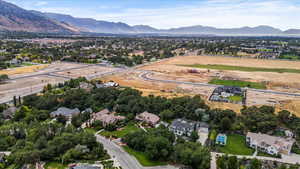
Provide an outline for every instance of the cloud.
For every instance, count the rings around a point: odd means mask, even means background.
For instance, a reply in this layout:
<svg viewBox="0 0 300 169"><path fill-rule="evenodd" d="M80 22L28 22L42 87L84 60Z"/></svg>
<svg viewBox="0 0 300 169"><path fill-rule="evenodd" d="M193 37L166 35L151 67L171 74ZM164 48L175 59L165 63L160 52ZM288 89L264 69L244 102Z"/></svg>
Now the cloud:
<svg viewBox="0 0 300 169"><path fill-rule="evenodd" d="M44 1L39 1L37 2L36 2L35 6L43 6L48 5L48 2Z"/></svg>
<svg viewBox="0 0 300 169"><path fill-rule="evenodd" d="M274 26L283 29L287 29L292 27L296 28L300 28L300 22L294 22L300 19L300 6L294 3L293 0L288 1L282 0L248 1L244 0L207 0L207 1L196 3L191 5L171 7L169 8L157 8L159 9L151 8L146 9L134 8L128 8L121 11L110 13L99 13L94 15L97 19L115 21L120 21L128 23L132 25L139 24L145 24L154 26L159 28L182 27L180 26L200 25L222 27L226 28L247 26L268 25Z"/></svg>

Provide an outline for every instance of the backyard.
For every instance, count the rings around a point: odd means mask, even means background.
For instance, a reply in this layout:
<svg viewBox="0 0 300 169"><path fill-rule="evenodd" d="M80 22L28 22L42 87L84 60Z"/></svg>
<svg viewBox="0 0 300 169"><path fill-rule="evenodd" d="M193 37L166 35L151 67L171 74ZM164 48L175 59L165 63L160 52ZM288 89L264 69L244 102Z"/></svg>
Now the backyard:
<svg viewBox="0 0 300 169"><path fill-rule="evenodd" d="M145 153L136 151L132 149L127 146L123 146L123 149L129 154L133 156L138 160L141 165L147 167L154 166L158 166L167 165L167 163L158 161L153 161L149 159Z"/></svg>
<svg viewBox="0 0 300 169"><path fill-rule="evenodd" d="M243 136L235 134L229 134L231 135L227 135L227 145L225 146L219 146L217 147L220 152L228 154L239 155L252 155L254 152L254 150L250 148L248 148L245 142L246 139L245 136Z"/></svg>

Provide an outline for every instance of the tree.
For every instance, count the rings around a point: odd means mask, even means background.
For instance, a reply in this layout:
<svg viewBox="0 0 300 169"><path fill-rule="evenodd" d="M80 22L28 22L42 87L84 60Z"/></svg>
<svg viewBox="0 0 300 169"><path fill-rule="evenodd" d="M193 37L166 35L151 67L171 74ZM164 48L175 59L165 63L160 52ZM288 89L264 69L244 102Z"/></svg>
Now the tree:
<svg viewBox="0 0 300 169"><path fill-rule="evenodd" d="M278 112L278 116L279 120L283 123L288 123L290 119L291 115L291 113L290 112L286 110L281 110L283 111Z"/></svg>
<svg viewBox="0 0 300 169"><path fill-rule="evenodd" d="M192 131L194 132L191 132L191 136L190 137L193 142L196 142L199 138L199 136L197 132L196 131Z"/></svg>
<svg viewBox="0 0 300 169"><path fill-rule="evenodd" d="M227 117L224 117L221 121L220 130L223 130L221 131L225 132L230 130L232 125L232 121Z"/></svg>
<svg viewBox="0 0 300 169"><path fill-rule="evenodd" d="M252 159L250 163L250 167L248 168L253 169L261 169L262 167L262 165L261 161L260 161L257 159Z"/></svg>
<svg viewBox="0 0 300 169"><path fill-rule="evenodd" d="M160 116L162 119L163 120L167 121L173 119L174 117L174 113L170 110L167 109L167 110L162 111L160 114Z"/></svg>
<svg viewBox="0 0 300 169"><path fill-rule="evenodd" d="M0 77L0 83L2 83L9 79L8 75L4 74L1 74Z"/></svg>

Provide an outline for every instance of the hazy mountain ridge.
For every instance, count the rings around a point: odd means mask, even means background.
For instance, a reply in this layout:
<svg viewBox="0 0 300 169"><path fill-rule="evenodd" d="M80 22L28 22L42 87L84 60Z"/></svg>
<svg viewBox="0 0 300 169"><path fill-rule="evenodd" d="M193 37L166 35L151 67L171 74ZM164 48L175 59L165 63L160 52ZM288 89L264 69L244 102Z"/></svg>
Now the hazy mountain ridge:
<svg viewBox="0 0 300 169"><path fill-rule="evenodd" d="M48 18L40 15L37 15L29 11L23 9L17 6L7 2L0 0L0 30L19 31L37 32L58 33L69 33L77 31L76 29L69 25L64 24Z"/></svg>
<svg viewBox="0 0 300 169"><path fill-rule="evenodd" d="M141 25L131 26L125 23L119 22L115 22L101 21L89 18L77 18L70 15L51 13L44 13L37 11L29 11L7 2L0 0L0 30L17 31L37 32L54 33L77 33L82 32L101 33L124 34L145 34L149 33L154 34L191 35L230 35L234 36L245 35L249 35L253 36L258 35L264 36L271 35L300 35L300 29L292 29L284 31L268 26L247 27L235 28L219 28L199 25L197 26L182 27L169 29L159 29L146 25Z"/></svg>
<svg viewBox="0 0 300 169"><path fill-rule="evenodd" d="M51 18L59 21L68 23L77 27L84 31L100 33L154 33L161 34L159 33L168 34L204 34L227 35L282 35L289 34L290 31L283 31L279 29L268 26L263 25L263 26L252 27L232 28L218 28L198 25L198 26L183 27L167 29L157 29L153 27L146 25L139 25L131 26L125 23L119 22L115 22L99 21L94 19L86 18L78 18L68 15L52 13L44 13L44 15ZM295 32L297 31L292 31Z"/></svg>

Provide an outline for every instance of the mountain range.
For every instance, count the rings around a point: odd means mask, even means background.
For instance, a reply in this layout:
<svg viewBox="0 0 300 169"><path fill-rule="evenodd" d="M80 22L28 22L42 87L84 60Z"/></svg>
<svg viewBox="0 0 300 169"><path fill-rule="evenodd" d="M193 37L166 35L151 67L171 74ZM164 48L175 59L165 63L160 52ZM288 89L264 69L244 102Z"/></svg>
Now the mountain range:
<svg viewBox="0 0 300 169"><path fill-rule="evenodd" d="M99 33L122 34L160 34L183 35L227 35L236 36L240 35L247 36L253 36L257 35L262 36L275 35L279 35L283 36L288 35L300 35L300 29L292 29L284 31L270 26L245 27L237 28L218 28L198 25L198 26L183 27L168 29L158 29L145 25L141 25L131 26L125 23L119 22L115 22L101 21L89 18L77 18L69 15L53 13L44 13L37 11L31 11L23 9L13 4L0 0L0 30L11 31L41 32L44 33L70 33L77 34L82 32Z"/></svg>

